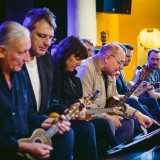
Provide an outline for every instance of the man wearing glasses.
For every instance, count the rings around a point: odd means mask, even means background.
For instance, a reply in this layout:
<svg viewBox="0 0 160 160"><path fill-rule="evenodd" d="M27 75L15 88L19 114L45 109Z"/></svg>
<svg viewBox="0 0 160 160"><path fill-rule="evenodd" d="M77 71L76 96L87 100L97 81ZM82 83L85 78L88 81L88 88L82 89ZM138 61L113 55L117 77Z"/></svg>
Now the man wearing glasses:
<svg viewBox="0 0 160 160"><path fill-rule="evenodd" d="M114 76L116 72L122 69L125 62L125 49L121 44L117 43L111 43L102 47L102 48L97 54L83 62L82 65L77 68L78 72L77 76L81 79L83 88L83 97L87 96L87 93L91 91L96 89L100 90L100 92L98 98L94 101L94 105L101 108L108 107L110 104L106 102L106 98L107 99L114 96L118 98L119 98L116 87L116 81L115 76ZM110 121L110 123L113 129L113 134L114 132L118 143L127 142L131 141L133 137L134 129L134 124L132 119L133 117L137 119L140 124L141 125L145 128L151 127L152 123L158 123L153 120L147 116L143 115L140 111L136 110L128 105L126 104L125 103L126 109L125 114L126 114L128 118L130 118L131 119L122 118L122 116L114 115L109 115L105 113L102 113L97 116L99 117L106 118L106 120Z"/></svg>
<svg viewBox="0 0 160 160"><path fill-rule="evenodd" d="M48 49L54 41L54 31L56 27L55 17L53 13L47 8L38 8L30 11L29 11L25 17L23 24L25 26L29 29L30 33L31 41L31 48L29 51L31 59L31 61L25 63L24 70L26 71L29 83L29 88L31 97L31 101L34 107L34 110L40 114L40 115L45 114L47 114L47 111L49 107L49 105L51 94L52 89L53 69L53 64L51 56L48 51ZM66 132L62 135L56 134L52 139L52 144L54 148L53 153L51 153L51 159L60 160L71 160L72 155L73 145L74 138L72 128L70 131ZM64 147L64 143L65 145L67 147Z"/></svg>

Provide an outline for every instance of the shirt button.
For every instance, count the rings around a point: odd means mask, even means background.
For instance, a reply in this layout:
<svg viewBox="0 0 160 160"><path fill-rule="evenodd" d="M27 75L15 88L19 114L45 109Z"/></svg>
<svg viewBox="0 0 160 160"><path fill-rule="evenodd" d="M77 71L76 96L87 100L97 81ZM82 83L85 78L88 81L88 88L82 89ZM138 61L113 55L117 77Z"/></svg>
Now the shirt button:
<svg viewBox="0 0 160 160"><path fill-rule="evenodd" d="M15 116L15 112L12 112L12 116Z"/></svg>

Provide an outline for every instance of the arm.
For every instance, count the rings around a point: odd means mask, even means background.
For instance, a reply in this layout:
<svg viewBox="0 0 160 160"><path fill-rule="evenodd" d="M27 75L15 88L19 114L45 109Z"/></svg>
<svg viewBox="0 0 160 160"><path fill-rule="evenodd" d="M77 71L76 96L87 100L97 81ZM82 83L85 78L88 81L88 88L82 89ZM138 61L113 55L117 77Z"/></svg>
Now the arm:
<svg viewBox="0 0 160 160"><path fill-rule="evenodd" d="M147 91L150 97L153 97L158 99L159 97L160 99L160 93L156 92L155 93L155 89L152 89Z"/></svg>
<svg viewBox="0 0 160 160"><path fill-rule="evenodd" d="M158 126L160 126L160 124L156 121L149 117L143 114L137 110L133 113L133 117L137 119L140 124L141 125L145 128L149 128L153 123L157 125Z"/></svg>
<svg viewBox="0 0 160 160"><path fill-rule="evenodd" d="M22 152L26 152L31 153L36 157L42 159L48 159L50 157L50 153L53 148L50 146L45 144L37 143L30 143L20 142L18 145L18 151Z"/></svg>

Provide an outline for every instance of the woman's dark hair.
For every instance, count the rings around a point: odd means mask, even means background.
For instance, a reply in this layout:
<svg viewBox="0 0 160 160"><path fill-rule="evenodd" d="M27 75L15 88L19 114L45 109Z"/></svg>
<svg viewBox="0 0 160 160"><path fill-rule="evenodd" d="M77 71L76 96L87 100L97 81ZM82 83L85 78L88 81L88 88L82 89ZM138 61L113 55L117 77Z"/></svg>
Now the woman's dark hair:
<svg viewBox="0 0 160 160"><path fill-rule="evenodd" d="M79 37L74 36L70 36L64 39L57 45L55 50L53 54L53 60L55 65L58 65L61 69L65 69L65 63L68 58L72 55L74 54L76 58L77 57L81 59L85 59L89 56L88 55L87 49L84 43Z"/></svg>

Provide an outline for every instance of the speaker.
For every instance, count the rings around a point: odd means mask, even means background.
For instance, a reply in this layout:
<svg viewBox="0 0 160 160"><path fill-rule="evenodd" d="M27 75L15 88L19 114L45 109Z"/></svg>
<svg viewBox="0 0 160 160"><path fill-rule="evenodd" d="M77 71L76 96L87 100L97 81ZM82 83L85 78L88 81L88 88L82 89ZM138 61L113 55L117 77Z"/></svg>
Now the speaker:
<svg viewBox="0 0 160 160"><path fill-rule="evenodd" d="M113 13L126 14L131 14L131 6L132 0L96 0L96 11L99 12Z"/></svg>

